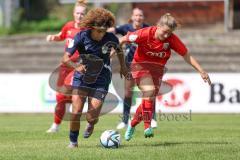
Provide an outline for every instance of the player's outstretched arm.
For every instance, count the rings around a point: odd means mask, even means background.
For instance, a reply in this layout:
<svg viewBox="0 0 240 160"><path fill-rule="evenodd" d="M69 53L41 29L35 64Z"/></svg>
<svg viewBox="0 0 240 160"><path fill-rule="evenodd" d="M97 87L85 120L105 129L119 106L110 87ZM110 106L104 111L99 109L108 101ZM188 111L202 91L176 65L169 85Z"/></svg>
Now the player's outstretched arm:
<svg viewBox="0 0 240 160"><path fill-rule="evenodd" d="M129 73L127 68L125 64L124 55L122 49L119 47L120 48L116 49L117 55L119 61L120 67L120 75L122 78L122 75L127 78L127 77Z"/></svg>
<svg viewBox="0 0 240 160"><path fill-rule="evenodd" d="M49 35L46 37L46 41L50 42L53 41L61 41L65 40L60 37L62 33L60 31L60 33L53 35Z"/></svg>
<svg viewBox="0 0 240 160"><path fill-rule="evenodd" d="M192 56L188 53L186 53L183 58L184 58L185 61L192 66L199 72L201 76L204 81L204 82L208 82L209 85L211 85L211 81L209 76L207 72L205 72L201 66L193 56Z"/></svg>

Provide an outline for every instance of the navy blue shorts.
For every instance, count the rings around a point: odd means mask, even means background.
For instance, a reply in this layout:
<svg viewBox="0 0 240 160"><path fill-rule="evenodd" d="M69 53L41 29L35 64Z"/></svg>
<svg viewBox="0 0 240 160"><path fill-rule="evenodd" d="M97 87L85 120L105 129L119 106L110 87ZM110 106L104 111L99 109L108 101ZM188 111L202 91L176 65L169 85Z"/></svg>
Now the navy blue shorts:
<svg viewBox="0 0 240 160"><path fill-rule="evenodd" d="M98 99L102 101L104 100L108 92L110 81L111 83L111 74L110 72L106 74L103 75L101 74L96 77L94 77L94 74L92 77L88 75L88 76L83 75L78 72L75 72L74 75L73 79L72 84L73 89L75 89L79 90L79 95L88 97L92 97Z"/></svg>

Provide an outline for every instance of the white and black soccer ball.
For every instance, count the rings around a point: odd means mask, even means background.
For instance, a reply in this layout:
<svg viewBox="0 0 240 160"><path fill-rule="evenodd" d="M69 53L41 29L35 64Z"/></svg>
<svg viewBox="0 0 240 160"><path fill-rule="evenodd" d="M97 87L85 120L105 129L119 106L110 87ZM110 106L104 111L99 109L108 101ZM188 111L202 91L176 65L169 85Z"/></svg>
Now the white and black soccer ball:
<svg viewBox="0 0 240 160"><path fill-rule="evenodd" d="M112 130L108 130L104 131L101 135L100 140L101 145L106 148L118 148L120 146L121 138L120 133L118 131Z"/></svg>

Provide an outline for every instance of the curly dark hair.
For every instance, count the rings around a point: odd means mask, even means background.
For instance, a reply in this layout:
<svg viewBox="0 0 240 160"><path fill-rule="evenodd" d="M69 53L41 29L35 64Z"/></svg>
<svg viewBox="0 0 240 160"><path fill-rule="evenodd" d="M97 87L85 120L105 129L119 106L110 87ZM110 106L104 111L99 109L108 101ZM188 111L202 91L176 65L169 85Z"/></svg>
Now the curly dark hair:
<svg viewBox="0 0 240 160"><path fill-rule="evenodd" d="M94 8L96 9L91 9L84 17L81 21L80 26L81 24L81 27L91 28L92 27L107 28L114 27L115 23L115 18L113 14L109 11L103 8Z"/></svg>

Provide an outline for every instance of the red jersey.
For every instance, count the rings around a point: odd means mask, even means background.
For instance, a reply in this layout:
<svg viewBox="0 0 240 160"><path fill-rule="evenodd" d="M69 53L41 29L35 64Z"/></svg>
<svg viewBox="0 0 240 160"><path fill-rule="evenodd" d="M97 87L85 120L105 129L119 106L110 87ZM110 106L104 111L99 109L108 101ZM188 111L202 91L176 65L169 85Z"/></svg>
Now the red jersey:
<svg viewBox="0 0 240 160"><path fill-rule="evenodd" d="M172 49L180 55L183 56L187 53L187 49L186 47L178 37L174 34L173 34L163 41L157 39L156 40L154 36L157 29L157 28L158 27L154 26L153 27L149 27L141 29L137 31L128 33L127 38L128 42L136 43L138 46L135 52L134 57L134 61L137 62L152 62L157 63L164 66L167 62L171 55L171 49Z"/></svg>
<svg viewBox="0 0 240 160"><path fill-rule="evenodd" d="M60 33L61 33L60 36L61 40L66 40L65 47L66 48L68 46L69 42L73 41L75 35L79 32L85 29L81 28L77 28L75 27L75 23L74 21L70 21L66 23L63 27ZM76 62L79 56L79 53L77 51L69 58L74 62Z"/></svg>
<svg viewBox="0 0 240 160"><path fill-rule="evenodd" d="M60 35L60 39L62 40L66 40L65 47L66 49L70 42L74 40L75 35L81 31L85 29L83 28L77 28L75 27L75 23L74 21L70 21L65 24L61 30ZM73 68L70 68L65 65L66 64L61 64L61 65L59 69L58 81L57 83L58 87L60 87L67 83L68 84L70 84L74 70ZM78 62L77 61L79 57L79 53L77 50L70 58L71 61L76 62Z"/></svg>

